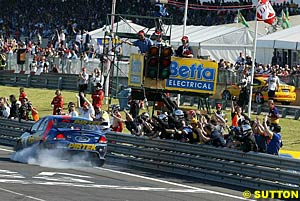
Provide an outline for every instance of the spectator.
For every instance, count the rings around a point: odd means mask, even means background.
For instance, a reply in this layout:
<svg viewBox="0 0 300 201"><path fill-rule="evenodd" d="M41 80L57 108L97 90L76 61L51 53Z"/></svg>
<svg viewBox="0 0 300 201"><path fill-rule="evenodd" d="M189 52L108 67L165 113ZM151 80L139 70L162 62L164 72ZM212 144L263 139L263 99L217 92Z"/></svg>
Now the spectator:
<svg viewBox="0 0 300 201"><path fill-rule="evenodd" d="M95 93L94 91L91 97L92 99L92 104L95 109L96 107L101 109L102 107L102 102L104 98L104 93L102 89L102 85L99 83L98 82L96 86Z"/></svg>
<svg viewBox="0 0 300 201"><path fill-rule="evenodd" d="M237 102L240 107L242 108L242 113L244 110L246 105L248 105L249 99L249 91L247 87L248 83L248 81L246 76L244 73L242 80L241 78L241 82L239 84L240 90L239 99L238 97L238 102Z"/></svg>
<svg viewBox="0 0 300 201"><path fill-rule="evenodd" d="M153 45L153 43L150 39L145 37L145 32L142 30L141 29L138 33L139 39L135 41L132 43L129 41L123 41L124 43L138 47L140 51L140 53L144 54L148 52L149 48Z"/></svg>
<svg viewBox="0 0 300 201"><path fill-rule="evenodd" d="M81 72L79 74L79 90L80 102L80 106L82 107L84 102L85 92L87 89L88 88L89 76L86 70L86 67L83 67Z"/></svg>
<svg viewBox="0 0 300 201"><path fill-rule="evenodd" d="M62 94L60 90L56 90L55 95L56 95L53 99L51 103L51 105L53 108L53 115L57 115L58 113L58 109L61 114L63 111L64 104L64 100Z"/></svg>
<svg viewBox="0 0 300 201"><path fill-rule="evenodd" d="M236 101L236 97L232 97L231 104L231 114L232 126L238 127L236 126L238 126L238 122L239 120L243 120L244 119L242 115L242 110L240 106L234 101Z"/></svg>
<svg viewBox="0 0 300 201"><path fill-rule="evenodd" d="M81 92L80 96L79 98L79 96L77 96L78 102L79 112L80 115L79 116L92 121L93 120L95 116L95 112L93 106ZM81 97L83 97L84 102L83 102L82 106L79 105L80 103L80 98Z"/></svg>
<svg viewBox="0 0 300 201"><path fill-rule="evenodd" d="M193 50L191 46L189 46L189 38L187 36L183 36L181 40L182 41L182 45L177 48L177 50L175 50L175 56L180 57L192 58L194 57L193 52Z"/></svg>
<svg viewBox="0 0 300 201"><path fill-rule="evenodd" d="M121 113L119 111L120 108L119 105L112 105L112 122L111 127L112 131L118 132L122 132L123 130L123 121L121 120L122 118Z"/></svg>
<svg viewBox="0 0 300 201"><path fill-rule="evenodd" d="M68 107L68 115L72 117L76 117L79 116L78 112L76 111L76 107L74 102L69 102Z"/></svg>
<svg viewBox="0 0 300 201"><path fill-rule="evenodd" d="M253 122L252 127L252 129L254 134L256 143L258 147L258 152L266 153L267 147L267 143L269 139L268 136L265 131L263 126L258 117L255 118L257 119Z"/></svg>
<svg viewBox="0 0 300 201"><path fill-rule="evenodd" d="M38 121L39 119L39 117L37 109L33 107L31 101L28 101L27 104L26 112L26 116L25 120L28 121Z"/></svg>
<svg viewBox="0 0 300 201"><path fill-rule="evenodd" d="M236 65L240 65L245 64L245 60L243 52L240 52L240 53L236 60Z"/></svg>
<svg viewBox="0 0 300 201"><path fill-rule="evenodd" d="M19 96L19 100L22 104L23 99L28 99L27 94L26 94L24 89L22 86L19 90L20 94Z"/></svg>
<svg viewBox="0 0 300 201"><path fill-rule="evenodd" d="M0 97L0 117L4 118L8 118L10 115L10 109L7 103L8 103L7 100L7 98L5 97Z"/></svg>
<svg viewBox="0 0 300 201"><path fill-rule="evenodd" d="M269 107L268 120L270 121L271 125L271 126L275 126L279 124L279 119L280 117L279 112L276 106L275 105L273 100L269 100L268 103Z"/></svg>
<svg viewBox="0 0 300 201"><path fill-rule="evenodd" d="M280 81L278 77L277 76L275 71L273 71L271 75L268 79L267 81L268 85L268 96L269 100L273 100L274 99L276 90L280 89L279 88Z"/></svg>
<svg viewBox="0 0 300 201"><path fill-rule="evenodd" d="M97 86L98 83L98 87L100 87L102 89L104 82L104 76L102 74L100 69L99 68L95 68L93 73L92 75L93 91L94 92Z"/></svg>
<svg viewBox="0 0 300 201"><path fill-rule="evenodd" d="M95 116L93 120L94 121L106 122L108 127L110 127L109 123L110 119L109 121L109 116L107 112L98 107L94 107L95 112Z"/></svg>
<svg viewBox="0 0 300 201"><path fill-rule="evenodd" d="M11 119L17 119L19 116L19 107L21 106L21 102L16 99L15 95L10 95L9 98L11 103L10 108L10 114L8 118Z"/></svg>
<svg viewBox="0 0 300 201"><path fill-rule="evenodd" d="M200 136L203 141L207 144L214 145L212 146L219 147L225 147L226 145L226 143L223 137L222 136L212 124L208 124L203 127L202 132L200 132Z"/></svg>
<svg viewBox="0 0 300 201"><path fill-rule="evenodd" d="M268 125L267 127L268 116L265 116L264 123L263 125L266 133L269 136L270 140L268 143L267 148L267 153L269 154L278 155L279 151L283 144L282 145L282 140L280 132L281 132L281 127L278 125L274 126L272 130L273 131L269 130Z"/></svg>

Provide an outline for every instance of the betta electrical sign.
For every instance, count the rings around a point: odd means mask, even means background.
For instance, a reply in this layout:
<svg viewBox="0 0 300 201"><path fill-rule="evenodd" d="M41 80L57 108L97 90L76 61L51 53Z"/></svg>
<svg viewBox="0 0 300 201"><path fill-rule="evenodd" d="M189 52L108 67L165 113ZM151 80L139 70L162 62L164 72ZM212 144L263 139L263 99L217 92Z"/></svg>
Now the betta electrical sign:
<svg viewBox="0 0 300 201"><path fill-rule="evenodd" d="M187 91L188 92L202 93L215 94L216 90L216 86L218 67L216 62L209 61L205 60L194 59L182 58L173 57L172 62L170 66L170 71L171 71L169 79L166 80L166 89L169 90Z"/></svg>

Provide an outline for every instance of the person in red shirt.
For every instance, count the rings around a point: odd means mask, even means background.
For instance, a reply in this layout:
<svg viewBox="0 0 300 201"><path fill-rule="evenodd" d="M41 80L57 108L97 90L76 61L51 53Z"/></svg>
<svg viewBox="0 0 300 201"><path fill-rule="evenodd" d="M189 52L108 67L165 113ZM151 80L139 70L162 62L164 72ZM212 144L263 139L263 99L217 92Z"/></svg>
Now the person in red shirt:
<svg viewBox="0 0 300 201"><path fill-rule="evenodd" d="M27 94L25 92L23 87L22 87L18 90L20 91L19 100L21 103L23 99L28 99Z"/></svg>
<svg viewBox="0 0 300 201"><path fill-rule="evenodd" d="M91 97L92 99L92 104L95 109L97 107L101 109L102 107L102 102L104 98L104 93L102 89L102 87L100 83L97 83L95 90L95 93L94 91Z"/></svg>
<svg viewBox="0 0 300 201"><path fill-rule="evenodd" d="M58 110L60 114L61 113L63 109L64 103L64 101L60 90L56 90L55 95L56 95L53 99L51 103L51 104L53 108L53 115L54 115L58 114Z"/></svg>

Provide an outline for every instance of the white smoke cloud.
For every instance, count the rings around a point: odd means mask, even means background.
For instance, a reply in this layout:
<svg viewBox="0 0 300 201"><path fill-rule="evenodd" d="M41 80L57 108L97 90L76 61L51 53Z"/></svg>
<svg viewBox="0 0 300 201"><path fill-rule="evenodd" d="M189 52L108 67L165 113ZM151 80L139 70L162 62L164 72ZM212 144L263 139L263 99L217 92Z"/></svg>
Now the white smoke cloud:
<svg viewBox="0 0 300 201"><path fill-rule="evenodd" d="M79 167L91 167L92 163L88 160L88 155L83 153L78 154L70 156L67 158L63 158L64 154L63 150L59 149L38 149L37 146L39 145L34 145L34 146L23 149L19 151L13 153L10 158L11 160L29 164L38 165L42 167L45 167L61 169L67 169Z"/></svg>

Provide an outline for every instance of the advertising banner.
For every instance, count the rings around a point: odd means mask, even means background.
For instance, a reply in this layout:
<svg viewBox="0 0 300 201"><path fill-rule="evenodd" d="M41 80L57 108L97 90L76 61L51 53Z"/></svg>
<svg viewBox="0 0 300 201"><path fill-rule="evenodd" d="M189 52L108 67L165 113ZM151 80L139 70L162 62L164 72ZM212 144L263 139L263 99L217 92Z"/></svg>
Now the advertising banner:
<svg viewBox="0 0 300 201"><path fill-rule="evenodd" d="M217 80L218 66L216 62L205 60L194 59L188 58L184 58L172 57L172 62L170 66L171 73L169 79L166 80L166 85L165 89L172 91L194 92L197 93L216 94L216 84Z"/></svg>
<svg viewBox="0 0 300 201"><path fill-rule="evenodd" d="M141 86L143 78L143 72L144 60L144 56L140 54L131 54L130 57L130 66L128 76L128 86Z"/></svg>

